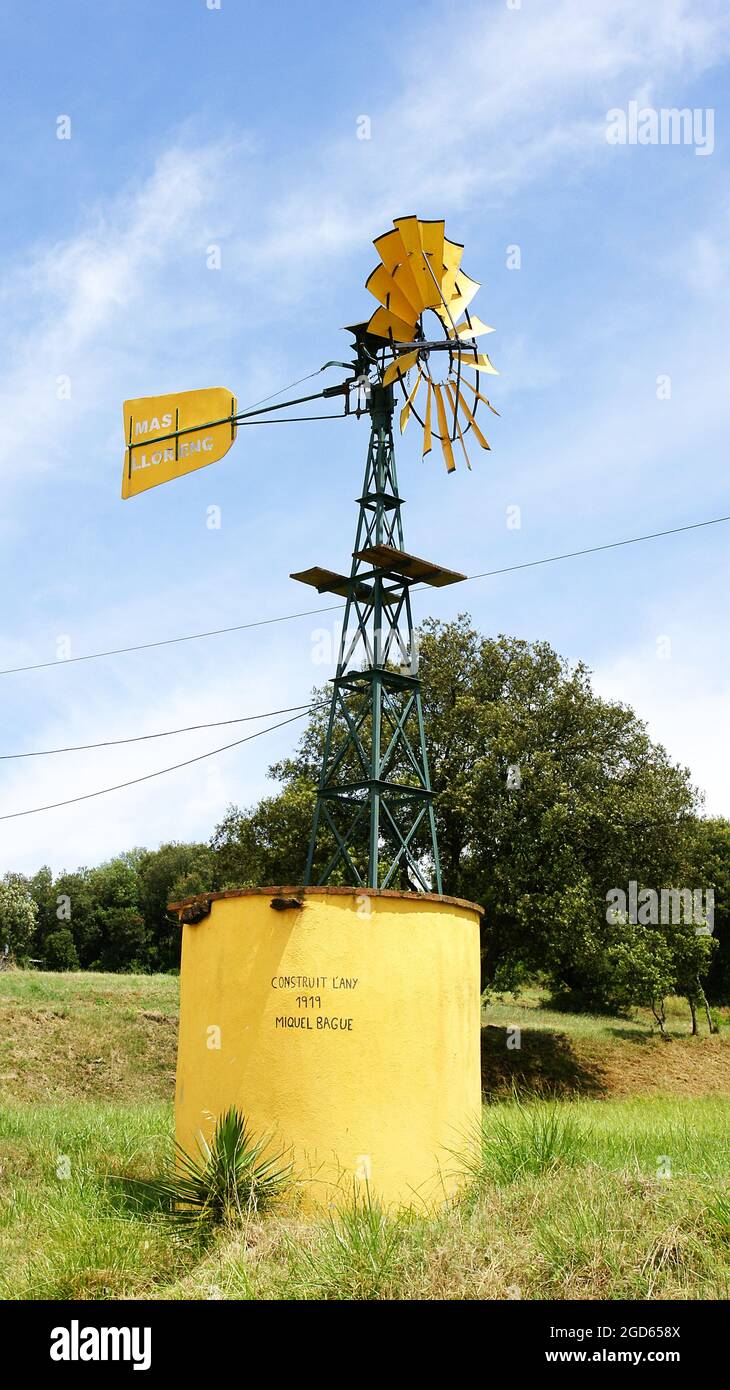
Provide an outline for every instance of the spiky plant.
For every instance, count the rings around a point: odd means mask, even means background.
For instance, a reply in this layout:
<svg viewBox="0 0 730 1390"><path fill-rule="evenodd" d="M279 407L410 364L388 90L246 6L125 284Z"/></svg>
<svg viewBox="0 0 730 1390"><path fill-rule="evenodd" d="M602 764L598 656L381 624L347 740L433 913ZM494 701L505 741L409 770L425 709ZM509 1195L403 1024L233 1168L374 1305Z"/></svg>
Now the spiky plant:
<svg viewBox="0 0 730 1390"><path fill-rule="evenodd" d="M167 1174L144 1185L147 1194L156 1197L162 1207L183 1220L213 1224L235 1224L268 1207L283 1193L291 1177L292 1164L283 1162L284 1152L271 1152L269 1136L255 1137L243 1113L232 1107L218 1118L210 1144L201 1133L197 1139L197 1153L191 1155L176 1141L174 1168Z"/></svg>

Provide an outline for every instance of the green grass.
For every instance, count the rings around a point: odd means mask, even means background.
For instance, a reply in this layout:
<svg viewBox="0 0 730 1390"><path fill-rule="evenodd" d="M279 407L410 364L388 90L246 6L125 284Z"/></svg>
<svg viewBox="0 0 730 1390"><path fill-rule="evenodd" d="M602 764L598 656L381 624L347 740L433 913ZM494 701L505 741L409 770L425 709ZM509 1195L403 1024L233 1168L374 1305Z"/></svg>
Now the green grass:
<svg viewBox="0 0 730 1390"><path fill-rule="evenodd" d="M172 1098L178 981L173 977L1 973L0 978L0 1092L15 1099L0 1107L0 1298L304 1299L657 1298L726 1299L730 1294L730 1190L728 1036L689 1038L680 1000L669 1011L672 1041L657 1040L649 1018L640 1013L628 1020L550 1011L536 989L512 1003L493 1001L485 1011L489 1096L480 1130L470 1144L471 1181L461 1200L434 1217L411 1211L387 1214L367 1200L317 1218L305 1217L292 1200L222 1228L196 1230L130 1198L130 1179L148 1180L164 1172L172 1151ZM522 1028L522 1048L507 1050L505 1028Z"/></svg>
<svg viewBox="0 0 730 1390"><path fill-rule="evenodd" d="M5 1107L0 1113L0 1149L3 1167L0 1202L0 1295L4 1298L115 1298L119 1297L291 1299L438 1298L727 1298L730 1288L730 1101L649 1099L644 1101L508 1102L485 1106L482 1155L464 1198L433 1219L411 1211L386 1217L376 1204L363 1203L317 1219L304 1219L293 1205L219 1232L197 1232L127 1201L122 1178L147 1178L160 1171L171 1148L172 1115L169 1105L105 1106L93 1103Z"/></svg>
<svg viewBox="0 0 730 1390"><path fill-rule="evenodd" d="M19 1099L41 1103L52 1096L58 1100L114 1099L123 1104L135 1100L165 1100L173 1095L176 1047L179 980L171 976L120 975L73 972L4 971L0 973L0 1094L10 1094Z"/></svg>
<svg viewBox="0 0 730 1390"><path fill-rule="evenodd" d="M638 1177L653 1176L662 1181L660 1174L668 1170L671 1178L697 1178L709 1184L730 1177L730 1098L693 1100L646 1097L623 1101L586 1101L555 1102L518 1100L484 1107L474 1172L493 1181L508 1181L528 1175L537 1175L563 1168L581 1166Z"/></svg>
<svg viewBox="0 0 730 1390"><path fill-rule="evenodd" d="M46 1298L123 1297L150 1292L163 1274L171 1275L185 1267L176 1260L185 1258L184 1239L154 1222L129 1219L106 1181L109 1172L141 1176L158 1167L169 1143L170 1107L162 1104L120 1107L68 1102L63 1105L4 1107L0 1112L0 1153L3 1170L0 1203L0 1295L4 1298Z"/></svg>
<svg viewBox="0 0 730 1390"><path fill-rule="evenodd" d="M720 1033L710 1036L704 1014L700 1018L700 1035L691 1037L691 1021L686 1001L674 998L667 1000L667 1038L661 1038L650 1010L636 1009L625 1017L600 1014L571 1014L551 1008L544 991L531 987L514 1000L491 998L483 1010L482 1052L485 1092L493 1096L510 1096L513 1091L569 1096L628 1097L635 1095L721 1096L730 1094L730 1032L727 1009L716 1011L722 1026ZM508 1046L509 1039L520 1041L518 1048Z"/></svg>
<svg viewBox="0 0 730 1390"><path fill-rule="evenodd" d="M563 1030L575 1037L599 1038L606 1041L618 1038L633 1038L639 1032L649 1035L657 1032L656 1021L649 1009L637 1008L627 1011L625 1016L584 1013L571 1013L552 1008L546 991L537 986L525 987L516 999L500 995L489 998L483 1011L485 1021L502 1026L520 1025L538 1030ZM671 996L666 1002L666 1030L669 1036L679 1038L691 1036L691 1018L686 1000ZM730 1009L716 1010L722 1023L727 1027L730 1022ZM705 1015L702 1011L698 1017L702 1034L708 1032Z"/></svg>
<svg viewBox="0 0 730 1390"><path fill-rule="evenodd" d="M67 1005L73 1008L90 1004L115 1012L131 997L140 1009L157 1010L173 1017L178 1015L179 980L178 976L98 973L90 972L48 972L19 970L0 972L0 1000L39 1005Z"/></svg>

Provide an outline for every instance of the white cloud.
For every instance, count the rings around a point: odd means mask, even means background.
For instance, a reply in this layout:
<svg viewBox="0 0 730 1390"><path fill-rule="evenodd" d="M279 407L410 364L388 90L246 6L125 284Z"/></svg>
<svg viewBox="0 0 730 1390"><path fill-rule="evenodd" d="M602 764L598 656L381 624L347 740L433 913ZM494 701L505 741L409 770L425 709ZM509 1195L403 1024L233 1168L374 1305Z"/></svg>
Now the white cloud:
<svg viewBox="0 0 730 1390"><path fill-rule="evenodd" d="M122 365L133 361L152 326L179 324L181 315L178 303L180 282L196 242L203 256L205 220L222 173L241 148L225 144L193 148L173 147L162 155L150 176L118 197L110 207L97 208L82 231L66 240L42 247L6 266L2 287L5 318L11 323L15 314L27 327L7 342L11 355L0 376L0 410L4 423L0 447L0 468L5 484L45 472L62 460L73 463L87 427L112 381L120 381ZM71 399L57 399L57 378L70 376Z"/></svg>
<svg viewBox="0 0 730 1390"><path fill-rule="evenodd" d="M606 698L626 701L626 692L631 691L631 705L647 723L652 738L665 746L673 760L690 769L693 782L705 795L704 808L707 814L730 816L730 745L725 735L727 721L729 669L727 661L718 649L719 629L710 629L694 616L686 627L677 623L672 625L672 655L667 659L660 659L651 633L597 668L594 681L596 690Z"/></svg>

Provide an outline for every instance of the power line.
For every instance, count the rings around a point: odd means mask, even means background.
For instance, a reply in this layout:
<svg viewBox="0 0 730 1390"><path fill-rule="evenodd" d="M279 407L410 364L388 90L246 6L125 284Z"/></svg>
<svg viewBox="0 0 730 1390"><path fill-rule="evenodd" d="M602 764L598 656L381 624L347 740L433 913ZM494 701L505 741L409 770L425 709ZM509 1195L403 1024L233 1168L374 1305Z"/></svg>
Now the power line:
<svg viewBox="0 0 730 1390"><path fill-rule="evenodd" d="M230 743L172 766L101 790L29 810L0 815L0 821L22 817L74 804L151 780L204 760L300 719L315 706L307 705L289 708L299 710L291 718ZM729 515L609 543L479 573L466 577L471 580L502 574L621 547L730 521ZM0 755L0 760L31 756L40 756L133 742L253 719L269 716L263 714L202 725L190 726L186 729L162 731L158 734L140 736L132 738L28 754ZM295 618L342 608L345 605L334 605L304 613L292 614L202 634L196 634L174 639L169 639L135 648L120 649L113 653L100 653L72 659L77 661L93 659L98 656L115 654L178 642L193 640L197 637L216 635L220 633L291 620ZM59 663L42 663L43 667ZM39 669L38 666L18 669ZM289 711L270 711L271 714Z"/></svg>
<svg viewBox="0 0 730 1390"><path fill-rule="evenodd" d="M113 649L67 658L0 670L0 676L15 674L88 661L182 643L292 620L342 608L344 605L338 604L328 607L301 611L296 613L181 636L176 638L164 639L117 649Z"/></svg>
<svg viewBox="0 0 730 1390"><path fill-rule="evenodd" d="M561 554L468 576L469 580L494 576L532 567L630 545L692 530L716 525L730 521L730 516L723 516L696 523L692 523L651 533Z"/></svg>
<svg viewBox="0 0 730 1390"><path fill-rule="evenodd" d="M300 619L305 617L342 610L345 604L334 604L221 628L86 654L81 656L53 660L0 670L0 676L30 672L162 647ZM613 542L562 553L474 574L467 576L467 582L504 574L636 544L655 539L729 522L730 516L723 516L695 523L691 523ZM413 587L421 590L427 586L419 585Z"/></svg>
<svg viewBox="0 0 730 1390"><path fill-rule="evenodd" d="M109 787L54 803L18 812L0 815L0 821L23 817L64 807L101 796L142 783L186 767L241 745L258 737L304 717L305 710L285 720L225 745L179 763Z"/></svg>
<svg viewBox="0 0 730 1390"><path fill-rule="evenodd" d="M296 711L306 711L325 707L310 703L245 716L199 724L142 735L78 745L42 750L0 755L0 761L7 761L92 750L129 744L192 732L258 720Z"/></svg>

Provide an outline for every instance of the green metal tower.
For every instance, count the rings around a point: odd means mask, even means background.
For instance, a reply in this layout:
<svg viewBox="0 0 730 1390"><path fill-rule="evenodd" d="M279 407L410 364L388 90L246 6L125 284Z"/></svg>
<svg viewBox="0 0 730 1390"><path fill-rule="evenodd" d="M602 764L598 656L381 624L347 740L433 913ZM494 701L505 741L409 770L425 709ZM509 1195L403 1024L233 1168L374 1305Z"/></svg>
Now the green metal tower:
<svg viewBox="0 0 730 1390"><path fill-rule="evenodd" d="M394 887L443 892L410 595L414 584L446 585L465 578L405 552L392 427L394 403L392 386L368 386L371 431L350 576L317 567L291 576L326 593L335 593L346 599L337 670L334 679L304 883L312 883L316 849L322 835L334 847L316 882L337 881L374 888Z"/></svg>

